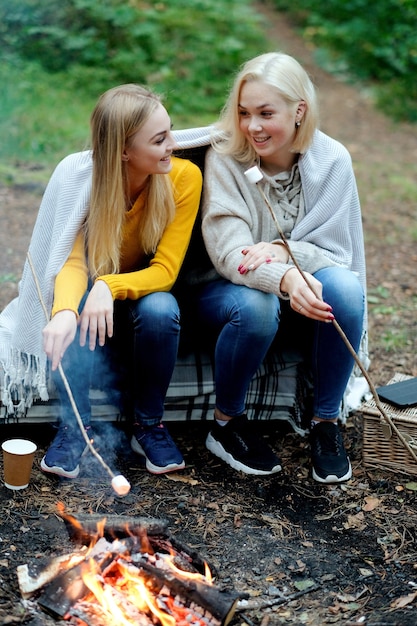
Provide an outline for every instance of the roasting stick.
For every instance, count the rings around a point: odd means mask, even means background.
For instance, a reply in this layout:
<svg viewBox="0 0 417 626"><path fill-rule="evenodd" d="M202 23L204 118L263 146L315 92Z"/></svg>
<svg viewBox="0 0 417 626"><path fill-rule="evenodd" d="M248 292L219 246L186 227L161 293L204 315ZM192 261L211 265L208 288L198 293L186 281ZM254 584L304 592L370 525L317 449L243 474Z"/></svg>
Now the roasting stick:
<svg viewBox="0 0 417 626"><path fill-rule="evenodd" d="M417 454L411 447L409 443L395 425L390 415L387 414L380 401L376 388L346 335L336 319L332 319L332 323L336 329L355 361L367 382L370 389L376 405L382 416L397 435L412 457L417 463ZM310 289L317 297L316 292L301 268L290 247L273 209L262 187L258 183L263 179L263 175L257 165L244 172L249 182L256 185L272 217L282 242L295 266Z"/></svg>
<svg viewBox="0 0 417 626"><path fill-rule="evenodd" d="M115 475L99 453L93 445L88 435L77 407L67 378L62 367L61 363L59 363L58 370L65 387L79 427L82 435L89 449L105 470L107 471L111 478L111 484L113 489L118 495L123 496L128 494L131 488L131 485L123 475ZM41 292L35 269L33 265L30 253L28 251L27 256L28 261L35 283L39 299L45 315L47 323L49 321L49 317Z"/></svg>

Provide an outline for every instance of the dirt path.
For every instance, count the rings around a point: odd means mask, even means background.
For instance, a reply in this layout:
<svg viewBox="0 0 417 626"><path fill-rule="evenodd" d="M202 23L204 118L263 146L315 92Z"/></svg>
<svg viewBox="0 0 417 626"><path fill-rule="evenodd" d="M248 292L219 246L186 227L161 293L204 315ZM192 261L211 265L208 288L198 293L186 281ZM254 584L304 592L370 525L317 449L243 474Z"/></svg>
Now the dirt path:
<svg viewBox="0 0 417 626"><path fill-rule="evenodd" d="M60 554L70 547L62 525L54 513L57 500L63 500L70 512L159 516L168 520L171 530L206 555L219 571L219 584L248 592L261 608L240 612L230 625L273 626L280 624L395 626L416 626L417 610L414 595L417 582L415 532L417 524L415 478L364 468L362 461L362 422L360 416L353 416L346 433L354 470L353 480L341 487L321 487L308 477L308 445L295 435L265 425L265 435L283 458L284 472L276 478L261 479L244 476L216 462L204 448L206 424L179 425L173 433L188 459L182 482L152 477L142 470L126 452L128 445L121 432L118 466L133 484L132 493L122 501L114 497L105 478L96 468L87 468L76 484L54 482L35 467L32 485L24 492L12 494L0 486L0 623L52 626L58 622L22 604L15 573L16 566L44 554ZM370 330L371 372L377 384L387 382L396 371L417 376L416 348L417 186L416 179L417 127L394 124L375 110L365 90L343 83L315 66L312 53L285 19L262 3L260 9L268 18L267 36L282 50L294 55L307 67L320 92L322 129L345 144L352 154L362 203L367 255L370 308ZM0 307L14 297L40 199L39 189L0 188ZM50 440L50 430L32 432L26 425L25 436L35 438L41 450ZM280 593L289 596L302 589L307 592L300 598L267 608ZM22 434L21 426L2 426L4 435Z"/></svg>

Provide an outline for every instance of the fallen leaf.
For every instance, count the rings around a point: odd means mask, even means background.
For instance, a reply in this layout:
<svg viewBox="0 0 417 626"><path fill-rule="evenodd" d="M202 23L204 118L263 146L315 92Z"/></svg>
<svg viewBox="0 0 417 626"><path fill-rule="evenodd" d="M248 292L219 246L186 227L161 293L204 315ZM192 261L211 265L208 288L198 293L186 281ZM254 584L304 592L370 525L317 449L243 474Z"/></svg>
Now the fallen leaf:
<svg viewBox="0 0 417 626"><path fill-rule="evenodd" d="M195 485L199 484L199 481L195 479L177 474L173 474L171 473L165 475L168 480L171 480L177 482L181 482L186 483L191 485Z"/></svg>
<svg viewBox="0 0 417 626"><path fill-rule="evenodd" d="M329 605L328 610L332 615L336 615L340 612L341 608L341 604L340 603L336 603L332 606L330 606Z"/></svg>
<svg viewBox="0 0 417 626"><path fill-rule="evenodd" d="M297 581L293 584L299 591L303 591L315 585L315 584L314 580L308 579L301 581Z"/></svg>
<svg viewBox="0 0 417 626"><path fill-rule="evenodd" d="M372 511L377 508L380 504L381 500L373 496L368 496L366 497L365 498L365 503L362 507L363 510L367 512Z"/></svg>
<svg viewBox="0 0 417 626"><path fill-rule="evenodd" d="M417 491L417 482L409 482L405 484L406 489L413 491Z"/></svg>
<svg viewBox="0 0 417 626"><path fill-rule="evenodd" d="M374 574L374 572L372 570L364 568L359 568L359 573L360 571L361 576L366 577L373 576Z"/></svg>
<svg viewBox="0 0 417 626"><path fill-rule="evenodd" d="M346 522L343 525L345 529L350 529L354 528L359 530L363 530L366 526L365 522L364 521L364 514L361 512L355 515L349 515Z"/></svg>
<svg viewBox="0 0 417 626"><path fill-rule="evenodd" d="M296 562L296 563L298 567L298 572L302 572L306 569L306 565L302 560L298 559Z"/></svg>
<svg viewBox="0 0 417 626"><path fill-rule="evenodd" d="M400 597L396 599L390 604L391 608L402 608L413 602L417 596L417 590L416 592Z"/></svg>
<svg viewBox="0 0 417 626"><path fill-rule="evenodd" d="M363 588L356 593L354 594L337 594L336 596L339 601L346 604L350 603L354 603L363 595L370 590L366 587Z"/></svg>

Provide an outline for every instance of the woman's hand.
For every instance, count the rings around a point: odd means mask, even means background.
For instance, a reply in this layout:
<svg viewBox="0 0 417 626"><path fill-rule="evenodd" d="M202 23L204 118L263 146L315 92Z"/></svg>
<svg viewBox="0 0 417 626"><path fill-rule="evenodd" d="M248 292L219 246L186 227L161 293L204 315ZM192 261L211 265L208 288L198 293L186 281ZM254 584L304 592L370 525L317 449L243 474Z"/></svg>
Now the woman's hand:
<svg viewBox="0 0 417 626"><path fill-rule="evenodd" d="M322 284L313 276L307 272L302 272L309 283L309 286L305 280L297 268L291 268L285 274L282 279L280 288L282 292L288 293L290 300L290 304L292 309L305 316L314 320L330 322L334 319L331 306L326 303L322 300Z"/></svg>
<svg viewBox="0 0 417 626"><path fill-rule="evenodd" d="M114 305L112 293L106 283L102 280L98 280L91 289L80 317L80 345L85 346L88 332L89 339L88 344L90 350L94 350L96 346L97 336L99 345L104 346L106 335L111 338L113 334L113 313Z"/></svg>
<svg viewBox="0 0 417 626"><path fill-rule="evenodd" d="M277 262L286 264L289 258L289 254L287 250L283 245L264 242L260 242L254 245L249 246L242 250L244 258L237 270L242 274L254 270L262 264L265 263Z"/></svg>
<svg viewBox="0 0 417 626"><path fill-rule="evenodd" d="M51 363L52 371L56 370L63 357L66 350L75 338L77 327L77 317L74 311L68 310L63 310L56 313L43 330L43 344L44 350Z"/></svg>

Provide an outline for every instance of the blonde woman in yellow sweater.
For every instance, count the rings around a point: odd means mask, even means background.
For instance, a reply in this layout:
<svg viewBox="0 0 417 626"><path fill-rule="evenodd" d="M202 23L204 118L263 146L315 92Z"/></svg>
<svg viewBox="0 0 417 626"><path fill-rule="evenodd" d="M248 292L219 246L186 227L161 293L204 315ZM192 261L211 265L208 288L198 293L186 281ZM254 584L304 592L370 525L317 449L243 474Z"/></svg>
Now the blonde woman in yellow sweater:
<svg viewBox="0 0 417 626"><path fill-rule="evenodd" d="M33 239L45 240L45 225L50 220L48 251L37 251L38 257L47 256L42 274L44 296L50 302L51 318L43 330L43 348L49 360L61 403L59 431L41 462L43 471L69 478L76 478L85 445L61 378L57 373L58 364L62 365L84 424L90 430L90 414L89 388L93 354L104 358L123 389L133 422L132 449L145 458L147 470L156 474L182 469L186 463L162 421L164 400L176 360L180 327L178 305L171 291L184 259L199 206L202 178L199 168L189 161L171 156L176 144L169 115L158 97L141 86L130 84L110 89L101 96L91 116L92 150L70 155L59 164L45 192L43 213ZM51 265L59 269L52 281L52 292L48 293L48 269Z"/></svg>

